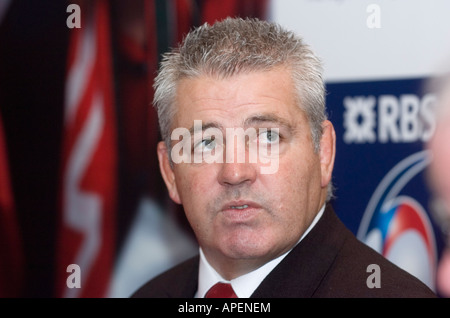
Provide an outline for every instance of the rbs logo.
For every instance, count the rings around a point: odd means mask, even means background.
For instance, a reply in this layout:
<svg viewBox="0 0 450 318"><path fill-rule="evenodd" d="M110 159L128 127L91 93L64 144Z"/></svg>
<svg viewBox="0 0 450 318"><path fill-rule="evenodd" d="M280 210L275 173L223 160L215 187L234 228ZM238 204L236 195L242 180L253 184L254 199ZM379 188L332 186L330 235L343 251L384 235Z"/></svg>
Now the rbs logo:
<svg viewBox="0 0 450 318"><path fill-rule="evenodd" d="M394 143L407 143L419 141L424 142L428 140L432 135L435 128L435 122L433 113L433 109L436 102L436 96L430 93L422 97L412 94L405 94L398 97L393 95L380 95L378 99L373 96L356 96L352 97L348 96L343 99L344 113L343 123L345 131L343 137L345 143L373 143L377 141L381 143L393 142Z"/></svg>

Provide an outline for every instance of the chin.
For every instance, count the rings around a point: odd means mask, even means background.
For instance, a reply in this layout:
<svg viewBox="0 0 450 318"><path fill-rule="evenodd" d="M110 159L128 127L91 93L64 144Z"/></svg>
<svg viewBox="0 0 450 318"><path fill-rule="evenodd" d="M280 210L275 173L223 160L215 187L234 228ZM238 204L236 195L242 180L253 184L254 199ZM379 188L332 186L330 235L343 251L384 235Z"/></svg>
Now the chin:
<svg viewBox="0 0 450 318"><path fill-rule="evenodd" d="M235 259L250 259L265 258L273 249L273 243L274 241L271 236L269 236L262 234L252 235L251 236L241 235L231 236L223 240L223 241L220 245L220 249L224 255L230 258Z"/></svg>

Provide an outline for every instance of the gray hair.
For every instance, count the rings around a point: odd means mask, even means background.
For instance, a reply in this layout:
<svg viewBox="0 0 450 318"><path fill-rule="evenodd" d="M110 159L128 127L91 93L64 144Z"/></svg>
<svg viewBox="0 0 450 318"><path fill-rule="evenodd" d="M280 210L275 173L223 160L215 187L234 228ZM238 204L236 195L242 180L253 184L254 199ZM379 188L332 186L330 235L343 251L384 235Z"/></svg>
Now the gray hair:
<svg viewBox="0 0 450 318"><path fill-rule="evenodd" d="M172 121L176 111L175 102L178 81L184 78L192 78L204 75L226 78L239 74L258 71L267 71L279 66L287 67L291 72L293 81L297 91L298 105L305 113L310 123L311 133L315 151L319 151L322 132L322 122L328 118L325 111L325 89L322 76L322 65L319 59L296 33L285 30L278 24L256 19L228 18L211 26L206 23L188 33L180 45L164 55L154 85L155 92L153 103L157 110L162 137L169 150ZM329 192L329 199L332 194L332 187L330 182Z"/></svg>

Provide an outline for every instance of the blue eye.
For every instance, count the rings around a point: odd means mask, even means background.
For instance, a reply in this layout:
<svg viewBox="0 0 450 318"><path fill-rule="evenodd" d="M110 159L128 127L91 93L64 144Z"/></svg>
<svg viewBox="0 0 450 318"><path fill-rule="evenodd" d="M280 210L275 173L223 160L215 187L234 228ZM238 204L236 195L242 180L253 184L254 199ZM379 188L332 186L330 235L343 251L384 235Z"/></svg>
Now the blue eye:
<svg viewBox="0 0 450 318"><path fill-rule="evenodd" d="M215 148L216 146L216 141L213 139L204 139L203 141L202 139L202 144L205 150L211 150Z"/></svg>
<svg viewBox="0 0 450 318"><path fill-rule="evenodd" d="M262 143L267 143L269 144L278 143L280 139L280 136L278 132L276 130L278 129L269 129L271 130L266 130L260 133L259 136L259 142Z"/></svg>
<svg viewBox="0 0 450 318"><path fill-rule="evenodd" d="M196 152L200 152L211 151L216 148L217 144L214 137L210 139L204 139L200 142L195 145L194 149Z"/></svg>

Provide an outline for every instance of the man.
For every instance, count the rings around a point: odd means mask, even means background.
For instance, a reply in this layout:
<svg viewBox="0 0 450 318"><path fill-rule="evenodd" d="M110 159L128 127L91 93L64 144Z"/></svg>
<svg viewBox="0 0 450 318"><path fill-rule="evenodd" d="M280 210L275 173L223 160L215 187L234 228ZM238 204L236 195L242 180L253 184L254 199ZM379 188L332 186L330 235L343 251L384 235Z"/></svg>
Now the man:
<svg viewBox="0 0 450 318"><path fill-rule="evenodd" d="M322 297L434 297L433 293L421 282L389 262L373 250L359 242L341 222L327 202L332 198L331 180L335 154L335 133L332 123L326 119L321 63L299 37L275 24L252 19L229 19L211 25L204 25L189 33L179 48L165 55L155 83L155 101L163 140L157 148L161 172L172 200L182 205L200 246L200 255L183 263L152 280L139 289L132 297L211 297ZM371 263L378 267L378 272L372 275Z"/></svg>
<svg viewBox="0 0 450 318"><path fill-rule="evenodd" d="M444 248L441 255L436 278L437 286L440 295L446 297L450 297L450 171L449 167L450 159L450 77L448 73L445 78L431 82L432 89L436 90L438 98L435 114L436 116L436 128L433 136L426 145L432 156L432 160L428 170L428 181L433 194L432 205L433 216L437 217L435 222L441 226L446 246Z"/></svg>

